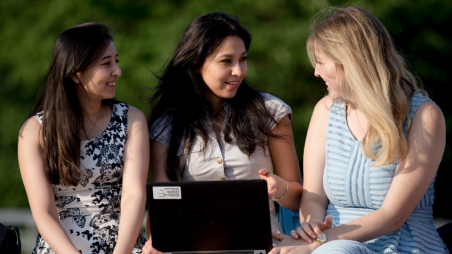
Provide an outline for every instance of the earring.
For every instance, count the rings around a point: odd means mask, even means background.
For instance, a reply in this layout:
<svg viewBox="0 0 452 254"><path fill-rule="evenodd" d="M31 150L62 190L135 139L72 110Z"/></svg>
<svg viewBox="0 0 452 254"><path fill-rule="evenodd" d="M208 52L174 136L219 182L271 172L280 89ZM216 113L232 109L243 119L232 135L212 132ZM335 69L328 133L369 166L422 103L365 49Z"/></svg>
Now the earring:
<svg viewBox="0 0 452 254"><path fill-rule="evenodd" d="M80 83L80 81L77 77L76 79L76 83Z"/></svg>

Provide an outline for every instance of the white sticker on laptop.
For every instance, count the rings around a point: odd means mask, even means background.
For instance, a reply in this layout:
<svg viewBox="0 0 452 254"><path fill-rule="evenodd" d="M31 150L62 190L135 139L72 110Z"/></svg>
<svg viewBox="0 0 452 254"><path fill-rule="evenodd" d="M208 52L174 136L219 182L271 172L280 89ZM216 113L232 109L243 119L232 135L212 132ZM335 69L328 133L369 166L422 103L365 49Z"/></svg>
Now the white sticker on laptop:
<svg viewBox="0 0 452 254"><path fill-rule="evenodd" d="M156 199L181 199L181 188L179 187L158 187L154 186L153 189L153 198Z"/></svg>

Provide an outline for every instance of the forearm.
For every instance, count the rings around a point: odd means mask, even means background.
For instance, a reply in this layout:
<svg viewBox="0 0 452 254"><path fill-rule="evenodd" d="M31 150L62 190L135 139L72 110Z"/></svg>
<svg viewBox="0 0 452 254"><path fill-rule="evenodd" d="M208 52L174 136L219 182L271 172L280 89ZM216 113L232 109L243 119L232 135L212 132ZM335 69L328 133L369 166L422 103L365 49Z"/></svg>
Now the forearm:
<svg viewBox="0 0 452 254"><path fill-rule="evenodd" d="M392 215L388 212L382 209L380 209L373 212L367 214L354 220L344 224L324 231L329 241L340 239L344 239L353 240L361 242L364 242L398 230L400 228L399 223L397 220L397 216Z"/></svg>
<svg viewBox="0 0 452 254"><path fill-rule="evenodd" d="M282 180L282 182L277 184L278 185L274 198L277 199L284 195L279 201L278 199L278 203L285 208L290 210L297 211L299 210L302 195L303 187L300 183L296 182L288 182L288 186L284 180ZM287 185L287 191L285 194L286 187Z"/></svg>
<svg viewBox="0 0 452 254"><path fill-rule="evenodd" d="M54 215L47 211L32 211L33 215L33 218L36 223L38 230L40 234L55 253L61 253L80 254L61 225L57 214Z"/></svg>
<svg viewBox="0 0 452 254"><path fill-rule="evenodd" d="M301 202L300 207L300 222L309 221L316 219L323 222L324 218L325 218L328 201L327 197L321 198L320 195L309 191L305 189L303 189Z"/></svg>
<svg viewBox="0 0 452 254"><path fill-rule="evenodd" d="M145 206L145 196L144 192L140 193L129 194L130 195L123 193L121 200L121 216L118 235L118 240L113 253L131 253L138 237L142 224L144 216Z"/></svg>

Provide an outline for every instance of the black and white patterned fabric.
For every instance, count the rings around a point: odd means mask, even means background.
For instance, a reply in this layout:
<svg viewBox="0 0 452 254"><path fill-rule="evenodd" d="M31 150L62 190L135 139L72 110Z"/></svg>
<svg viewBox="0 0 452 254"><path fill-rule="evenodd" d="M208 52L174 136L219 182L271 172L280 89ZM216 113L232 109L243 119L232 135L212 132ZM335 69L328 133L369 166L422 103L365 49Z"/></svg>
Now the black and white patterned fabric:
<svg viewBox="0 0 452 254"><path fill-rule="evenodd" d="M129 105L120 103L112 106L112 114L110 122L105 131L97 137L91 140L81 141L81 150L80 167L82 176L77 186L52 185L60 222L73 243L81 253L100 254L112 254L118 238L118 231L121 212L120 207L123 169L124 165L124 148L127 135L127 119ZM32 254L51 254L55 253L38 233L36 245ZM140 232L132 253L141 253L141 249L146 240ZM42 123L42 113L34 117Z"/></svg>

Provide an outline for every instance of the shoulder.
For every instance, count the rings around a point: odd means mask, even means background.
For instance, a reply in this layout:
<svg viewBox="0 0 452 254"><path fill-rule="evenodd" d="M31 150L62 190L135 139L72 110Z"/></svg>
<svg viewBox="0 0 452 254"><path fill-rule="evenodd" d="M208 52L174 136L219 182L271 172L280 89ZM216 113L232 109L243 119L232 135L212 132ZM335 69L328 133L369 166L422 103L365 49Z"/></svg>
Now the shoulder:
<svg viewBox="0 0 452 254"><path fill-rule="evenodd" d="M42 126L40 122L37 118L38 117L32 117L28 118L23 124L20 129L20 131L33 130L39 130L43 127Z"/></svg>
<svg viewBox="0 0 452 254"><path fill-rule="evenodd" d="M117 103L110 105L110 106L115 114L120 115L127 115L130 107L128 104L120 102L121 103Z"/></svg>
<svg viewBox="0 0 452 254"><path fill-rule="evenodd" d="M126 104L128 107L128 117L129 121L142 121L146 122L146 118L143 112L140 110L132 106L130 106Z"/></svg>
<svg viewBox="0 0 452 254"><path fill-rule="evenodd" d="M42 126L38 119L35 117L29 117L31 118L27 119L21 127L19 131L19 140L30 140L39 141L39 136L41 132Z"/></svg>
<svg viewBox="0 0 452 254"><path fill-rule="evenodd" d="M278 121L283 117L287 115L289 115L290 121L292 118L292 110L290 106L280 99L268 93L259 93L265 104L265 106L269 112L275 116L275 120Z"/></svg>
<svg viewBox="0 0 452 254"><path fill-rule="evenodd" d="M444 127L445 129L445 121L444 116L440 108L433 102L429 100L428 101L424 101L420 104L415 113L413 118L412 125L413 128L416 125L423 125L425 129L426 128L430 128L434 129Z"/></svg>
<svg viewBox="0 0 452 254"><path fill-rule="evenodd" d="M317 102L317 103L314 108L313 115L313 117L322 118L328 118L331 111L335 103L329 96L326 96Z"/></svg>
<svg viewBox="0 0 452 254"><path fill-rule="evenodd" d="M264 101L266 105L273 105L271 104L280 105L286 105L288 106L285 102L275 96L268 93L265 93L261 92L259 94Z"/></svg>
<svg viewBox="0 0 452 254"><path fill-rule="evenodd" d="M161 128L160 126L163 126L170 127L173 117L173 110L171 109L167 109L169 110L165 110L154 122L150 123L151 124L150 129Z"/></svg>

